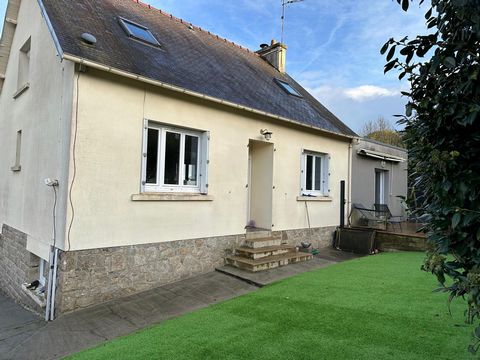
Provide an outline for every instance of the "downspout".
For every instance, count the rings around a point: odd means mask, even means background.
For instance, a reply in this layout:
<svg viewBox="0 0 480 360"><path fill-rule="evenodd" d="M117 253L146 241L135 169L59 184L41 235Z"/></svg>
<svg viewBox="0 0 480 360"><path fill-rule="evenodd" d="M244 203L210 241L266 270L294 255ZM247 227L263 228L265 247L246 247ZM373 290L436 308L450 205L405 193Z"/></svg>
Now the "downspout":
<svg viewBox="0 0 480 360"><path fill-rule="evenodd" d="M348 181L347 190L346 188L347 194L347 202L346 206L347 214L347 224L350 228L351 224L350 214L351 208L351 195L352 183L351 185L352 179L352 169L353 161L352 156L353 142L357 139L352 139L350 143L349 142L348 155L348 175L347 177Z"/></svg>
<svg viewBox="0 0 480 360"><path fill-rule="evenodd" d="M49 268L49 272L47 292L47 302L45 314L45 321L49 321L54 320L55 304L56 283L57 267L58 253L58 249L53 246L51 248L49 262L50 267Z"/></svg>

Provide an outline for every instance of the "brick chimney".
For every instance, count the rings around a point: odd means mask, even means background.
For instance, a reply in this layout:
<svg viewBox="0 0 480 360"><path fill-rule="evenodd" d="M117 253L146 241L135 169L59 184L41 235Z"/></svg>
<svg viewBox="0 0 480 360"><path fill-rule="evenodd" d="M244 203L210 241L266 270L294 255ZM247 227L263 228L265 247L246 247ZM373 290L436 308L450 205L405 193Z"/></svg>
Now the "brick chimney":
<svg viewBox="0 0 480 360"><path fill-rule="evenodd" d="M282 73L285 73L286 56L287 46L281 43L276 42L276 40L272 40L270 45L264 44L260 45L261 49L255 52L258 54L265 60Z"/></svg>

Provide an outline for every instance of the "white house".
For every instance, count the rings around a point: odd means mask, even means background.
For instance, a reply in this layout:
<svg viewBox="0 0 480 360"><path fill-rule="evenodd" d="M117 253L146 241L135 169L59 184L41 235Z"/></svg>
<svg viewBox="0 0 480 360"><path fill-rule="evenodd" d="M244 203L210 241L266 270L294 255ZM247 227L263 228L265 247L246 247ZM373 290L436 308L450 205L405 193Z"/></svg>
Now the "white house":
<svg viewBox="0 0 480 360"><path fill-rule="evenodd" d="M44 306L47 318L130 294L209 271L223 263L226 252L243 241L248 226L272 231L293 245L307 239L318 247L328 245L340 217L340 181L347 181L347 202L351 173L351 143L356 135L285 72L286 45L273 42L254 52L147 5L131 0L9 0L0 49L0 222L0 284L4 292L31 307ZM36 292L21 287L36 280L40 283Z"/></svg>

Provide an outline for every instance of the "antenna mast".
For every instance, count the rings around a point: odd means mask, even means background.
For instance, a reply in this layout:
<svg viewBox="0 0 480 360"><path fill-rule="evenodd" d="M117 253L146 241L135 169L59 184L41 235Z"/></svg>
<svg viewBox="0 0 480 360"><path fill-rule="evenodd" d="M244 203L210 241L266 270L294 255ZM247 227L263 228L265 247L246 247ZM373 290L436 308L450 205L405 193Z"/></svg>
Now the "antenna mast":
<svg viewBox="0 0 480 360"><path fill-rule="evenodd" d="M295 3L305 1L303 0L282 0L282 14L281 21L282 19L281 37L281 41L282 45L284 41L284 37L285 19L285 13L286 7L287 5Z"/></svg>

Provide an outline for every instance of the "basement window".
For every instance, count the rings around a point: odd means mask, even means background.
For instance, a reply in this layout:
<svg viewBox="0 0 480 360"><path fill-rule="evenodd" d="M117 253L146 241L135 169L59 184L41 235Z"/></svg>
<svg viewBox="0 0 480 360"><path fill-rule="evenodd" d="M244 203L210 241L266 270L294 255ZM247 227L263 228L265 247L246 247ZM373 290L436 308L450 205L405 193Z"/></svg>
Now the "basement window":
<svg viewBox="0 0 480 360"><path fill-rule="evenodd" d="M303 96L288 83L284 81L277 79L275 79L276 83L287 93L294 96L301 97Z"/></svg>
<svg viewBox="0 0 480 360"><path fill-rule="evenodd" d="M157 40L148 28L146 27L123 18L120 18L119 22L122 27L129 37L142 41L155 46L161 46Z"/></svg>
<svg viewBox="0 0 480 360"><path fill-rule="evenodd" d="M207 181L207 164L209 133L194 130L170 127L148 121L145 127L144 138L142 192L168 192L199 193L206 194L208 186Z"/></svg>

